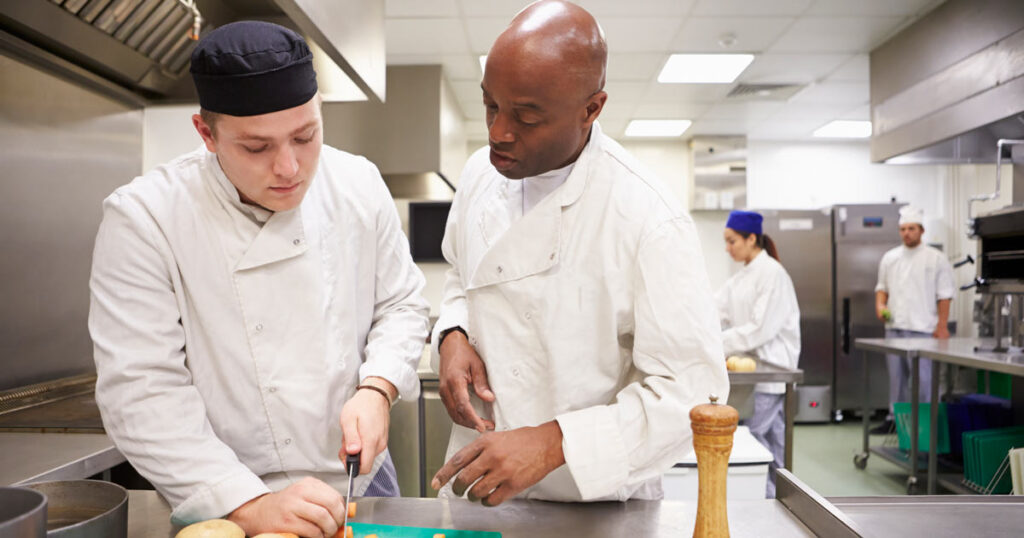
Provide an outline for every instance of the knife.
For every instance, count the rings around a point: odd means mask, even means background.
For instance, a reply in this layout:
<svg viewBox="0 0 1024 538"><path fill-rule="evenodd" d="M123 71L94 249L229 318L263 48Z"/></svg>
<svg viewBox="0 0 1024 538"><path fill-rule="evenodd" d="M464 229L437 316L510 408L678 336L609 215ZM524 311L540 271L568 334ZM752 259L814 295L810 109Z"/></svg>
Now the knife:
<svg viewBox="0 0 1024 538"><path fill-rule="evenodd" d="M348 515L349 513L348 504L352 502L353 488L353 477L359 474L360 464L360 453L355 454L350 454L346 455L345 463L348 474L348 480L346 502L344 509L344 518L343 525L341 529L341 533L344 533L347 527Z"/></svg>

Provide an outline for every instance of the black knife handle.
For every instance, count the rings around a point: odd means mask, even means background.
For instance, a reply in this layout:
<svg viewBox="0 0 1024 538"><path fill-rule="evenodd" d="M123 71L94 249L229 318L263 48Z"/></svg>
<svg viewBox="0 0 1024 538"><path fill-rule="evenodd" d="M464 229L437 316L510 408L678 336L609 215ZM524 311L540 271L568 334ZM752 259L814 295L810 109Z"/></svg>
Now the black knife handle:
<svg viewBox="0 0 1024 538"><path fill-rule="evenodd" d="M361 453L355 454L347 454L345 462L346 462L346 469L350 476L358 476L360 468L360 463Z"/></svg>

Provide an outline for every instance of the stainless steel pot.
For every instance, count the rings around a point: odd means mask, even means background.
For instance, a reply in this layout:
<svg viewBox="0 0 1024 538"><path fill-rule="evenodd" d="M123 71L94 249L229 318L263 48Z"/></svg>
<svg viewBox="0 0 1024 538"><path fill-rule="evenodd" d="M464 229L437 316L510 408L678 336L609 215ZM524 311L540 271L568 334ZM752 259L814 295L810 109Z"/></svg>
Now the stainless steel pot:
<svg viewBox="0 0 1024 538"><path fill-rule="evenodd" d="M44 494L48 501L48 507L46 521L46 538L127 538L127 509L128 495L125 489L113 483L89 480L47 482L25 485L27 487Z"/></svg>
<svg viewBox="0 0 1024 538"><path fill-rule="evenodd" d="M35 490L17 487L0 487L0 538L45 538L46 531L47 497Z"/></svg>

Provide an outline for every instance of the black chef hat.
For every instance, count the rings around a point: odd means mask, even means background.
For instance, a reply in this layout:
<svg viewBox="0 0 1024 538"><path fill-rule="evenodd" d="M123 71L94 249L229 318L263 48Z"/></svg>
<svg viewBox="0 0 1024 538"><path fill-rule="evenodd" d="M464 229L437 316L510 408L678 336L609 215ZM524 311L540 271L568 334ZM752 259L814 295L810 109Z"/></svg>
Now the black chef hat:
<svg viewBox="0 0 1024 538"><path fill-rule="evenodd" d="M316 75L312 65L312 55L305 41L295 32L279 25L257 21L241 21L218 27L203 38L192 53L190 70L198 93L201 107L209 111L236 116L252 116L286 109L301 105L313 98L317 91Z"/></svg>

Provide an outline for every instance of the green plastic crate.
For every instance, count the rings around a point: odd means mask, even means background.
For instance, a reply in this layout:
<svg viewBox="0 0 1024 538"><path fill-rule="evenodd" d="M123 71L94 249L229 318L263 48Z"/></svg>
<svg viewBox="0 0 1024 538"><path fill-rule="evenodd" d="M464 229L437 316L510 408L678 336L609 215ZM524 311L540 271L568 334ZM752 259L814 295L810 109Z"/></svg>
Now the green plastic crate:
<svg viewBox="0 0 1024 538"><path fill-rule="evenodd" d="M900 450L910 451L910 444L911 404L907 402L895 402L894 407L894 414ZM922 452L930 452L930 403L920 403L918 415L918 450ZM948 454L950 450L949 425L945 403L940 403L938 414L938 454Z"/></svg>
<svg viewBox="0 0 1024 538"><path fill-rule="evenodd" d="M989 378L989 394L1007 399L1011 399L1012 389L1012 376L1008 374L996 372L988 372ZM985 378L986 372L982 370L977 370L977 393L985 393Z"/></svg>

